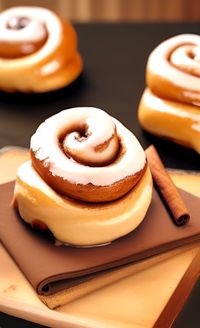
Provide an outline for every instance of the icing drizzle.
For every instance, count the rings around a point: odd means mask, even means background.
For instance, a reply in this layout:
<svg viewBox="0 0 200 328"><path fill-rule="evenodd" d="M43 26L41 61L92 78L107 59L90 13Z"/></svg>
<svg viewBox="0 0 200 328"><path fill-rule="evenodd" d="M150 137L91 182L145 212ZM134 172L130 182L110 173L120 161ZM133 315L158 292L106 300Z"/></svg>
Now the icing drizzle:
<svg viewBox="0 0 200 328"><path fill-rule="evenodd" d="M161 43L151 54L148 61L148 67L150 71L154 72L157 76L162 76L173 84L186 90L196 91L194 92L200 93L200 83L199 79L200 75L200 36L191 34L182 34L169 39Z"/></svg>
<svg viewBox="0 0 200 328"><path fill-rule="evenodd" d="M88 107L78 107L65 110L51 117L41 124L31 139L31 148L38 160L43 161L44 165L48 167L52 175L61 177L73 183L86 185L90 183L97 186L108 186L128 176L133 175L144 168L146 161L145 153L135 136L124 126L117 120L98 108Z"/></svg>

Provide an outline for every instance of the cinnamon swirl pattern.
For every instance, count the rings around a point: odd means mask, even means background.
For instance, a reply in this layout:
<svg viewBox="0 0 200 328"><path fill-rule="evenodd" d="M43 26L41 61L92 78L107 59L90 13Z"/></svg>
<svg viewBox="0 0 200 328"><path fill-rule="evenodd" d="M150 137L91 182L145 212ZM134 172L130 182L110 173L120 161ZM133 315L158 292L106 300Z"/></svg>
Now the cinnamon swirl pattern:
<svg viewBox="0 0 200 328"><path fill-rule="evenodd" d="M61 88L69 84L78 77L82 70L82 60L77 50L77 38L76 33L72 25L68 22L64 21L54 13L47 9L39 7L13 7L0 14L0 89L9 92L13 92L17 91L24 92L45 92Z"/></svg>
<svg viewBox="0 0 200 328"><path fill-rule="evenodd" d="M176 142L194 149L200 153L200 62L200 35L185 34L176 36L161 43L150 55L147 63L146 74L147 87L142 97L139 107L139 120L144 129L150 132L163 137L171 139Z"/></svg>
<svg viewBox="0 0 200 328"><path fill-rule="evenodd" d="M15 203L23 219L33 225L48 228L54 235L56 239L64 243L86 246L106 243L126 234L136 228L144 218L151 201L152 187L151 174L148 167L144 151L135 136L117 120L98 108L72 108L61 112L51 117L41 124L31 139L31 162L26 162L18 171L15 189Z"/></svg>

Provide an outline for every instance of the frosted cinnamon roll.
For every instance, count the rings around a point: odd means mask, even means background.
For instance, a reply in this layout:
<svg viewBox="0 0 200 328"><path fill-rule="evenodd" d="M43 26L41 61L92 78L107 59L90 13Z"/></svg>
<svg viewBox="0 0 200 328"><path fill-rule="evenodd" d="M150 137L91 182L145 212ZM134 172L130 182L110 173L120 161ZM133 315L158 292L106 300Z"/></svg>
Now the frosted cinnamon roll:
<svg viewBox="0 0 200 328"><path fill-rule="evenodd" d="M176 36L161 43L150 55L147 63L146 72L147 89L143 95L139 107L139 120L144 129L150 132L163 137L171 139L176 142L194 149L200 153L200 62L200 36L189 34Z"/></svg>
<svg viewBox="0 0 200 328"><path fill-rule="evenodd" d="M107 243L128 233L137 227L144 218L151 201L152 189L152 179L147 163L144 151L135 136L118 121L100 109L99 108L76 108L65 110L51 117L41 124L31 139L31 162L27 162L18 169L14 195L16 205L22 218L27 222L50 230L56 239L64 243L86 246Z"/></svg>
<svg viewBox="0 0 200 328"><path fill-rule="evenodd" d="M61 18L49 10L41 7L14 7L5 11L0 14L0 89L10 92L18 91L23 92L45 92L61 88L69 84L76 79L82 70L82 61L77 49L77 38L76 33L72 25L68 22L63 21Z"/></svg>

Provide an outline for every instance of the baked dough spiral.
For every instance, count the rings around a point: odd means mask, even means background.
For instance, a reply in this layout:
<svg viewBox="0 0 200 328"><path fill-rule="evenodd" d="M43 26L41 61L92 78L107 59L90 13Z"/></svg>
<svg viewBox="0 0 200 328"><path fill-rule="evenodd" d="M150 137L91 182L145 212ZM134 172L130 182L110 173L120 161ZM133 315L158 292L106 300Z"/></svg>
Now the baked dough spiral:
<svg viewBox="0 0 200 328"><path fill-rule="evenodd" d="M14 194L14 202L22 218L33 226L50 230L56 239L64 243L82 246L90 246L107 243L128 233L137 227L144 218L151 202L152 190L152 177L146 161L145 153L135 136L118 121L100 109L88 107L84 108L74 108L63 111L51 117L41 124L31 139L31 160L23 164L18 170Z"/></svg>
<svg viewBox="0 0 200 328"><path fill-rule="evenodd" d="M61 88L67 85L77 78L82 70L82 60L77 50L77 38L76 33L72 25L68 22L63 21L61 18L49 10L41 7L14 7L5 11L0 14L0 89L10 92L18 91L23 92L45 92Z"/></svg>
<svg viewBox="0 0 200 328"><path fill-rule="evenodd" d="M170 38L156 47L150 55L147 63L146 74L147 88L142 97L139 107L139 112L138 116L141 124L147 131L163 137L171 139L176 142L194 149L200 153L200 62L200 35L184 34Z"/></svg>
<svg viewBox="0 0 200 328"><path fill-rule="evenodd" d="M144 151L135 136L118 121L99 109L95 108L74 108L63 111L51 117L41 124L31 139L31 152L32 164L35 169L47 184L62 195L90 202L101 202L110 201L121 197L134 187L140 179L146 169L146 160Z"/></svg>

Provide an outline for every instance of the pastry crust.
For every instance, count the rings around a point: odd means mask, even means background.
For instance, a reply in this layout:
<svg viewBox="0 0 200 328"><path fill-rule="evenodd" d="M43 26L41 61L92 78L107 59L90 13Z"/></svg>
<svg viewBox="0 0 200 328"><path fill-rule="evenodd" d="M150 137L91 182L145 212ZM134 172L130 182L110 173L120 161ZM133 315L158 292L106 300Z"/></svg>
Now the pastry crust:
<svg viewBox="0 0 200 328"><path fill-rule="evenodd" d="M9 92L45 92L55 90L63 87L69 84L79 76L83 67L82 59L77 49L77 35L72 25L68 22L64 21L50 10L38 7L14 7L3 12L0 16L0 27L4 28L5 32L5 37L0 37L0 89ZM32 33L35 32L36 36L32 35L28 36L29 26L15 31L6 28L6 24L14 17L27 17L31 22L35 29ZM15 41L19 33L19 41ZM43 33L39 30L42 29L47 32ZM6 45L7 44L8 52L6 55ZM35 39L38 33L39 40ZM23 53L22 49L25 49L25 53ZM40 40L40 33L42 35ZM12 48L12 42L14 45ZM6 40L7 35L8 41Z"/></svg>
<svg viewBox="0 0 200 328"><path fill-rule="evenodd" d="M145 130L156 135L160 137L164 137L184 146L195 149L200 154L200 109L195 106L184 104L169 100L159 98L149 90L147 87L143 94L139 105L138 118L141 125Z"/></svg>
<svg viewBox="0 0 200 328"><path fill-rule="evenodd" d="M34 168L37 166L37 171L43 178L45 182L49 185L55 190L65 196L67 195L73 198L89 202L107 202L118 199L124 195L134 187L140 180L144 174L147 168L147 164L145 164L144 168L135 174L131 176L126 177L110 185L106 186L96 186L90 183L86 185L80 184L75 184L58 176L54 176L48 171L46 166L42 165L44 164L34 158L32 160Z"/></svg>
<svg viewBox="0 0 200 328"><path fill-rule="evenodd" d="M200 69L198 55L200 51L200 36L189 34L176 36L161 43L150 55L147 63L146 74L147 87L140 101L138 115L139 121L144 129L158 136L170 139L179 144L192 148L200 153L200 98Z"/></svg>
<svg viewBox="0 0 200 328"><path fill-rule="evenodd" d="M92 246L107 243L125 235L133 230L141 223L145 216L151 202L152 192L152 179L149 167L137 185L128 193L120 199L109 203L96 204L80 202L67 197L63 198L44 182L33 168L30 162L26 162L19 169L14 192L15 202L21 217L27 222L40 229L49 229L53 234L56 239L64 243L80 246Z"/></svg>

